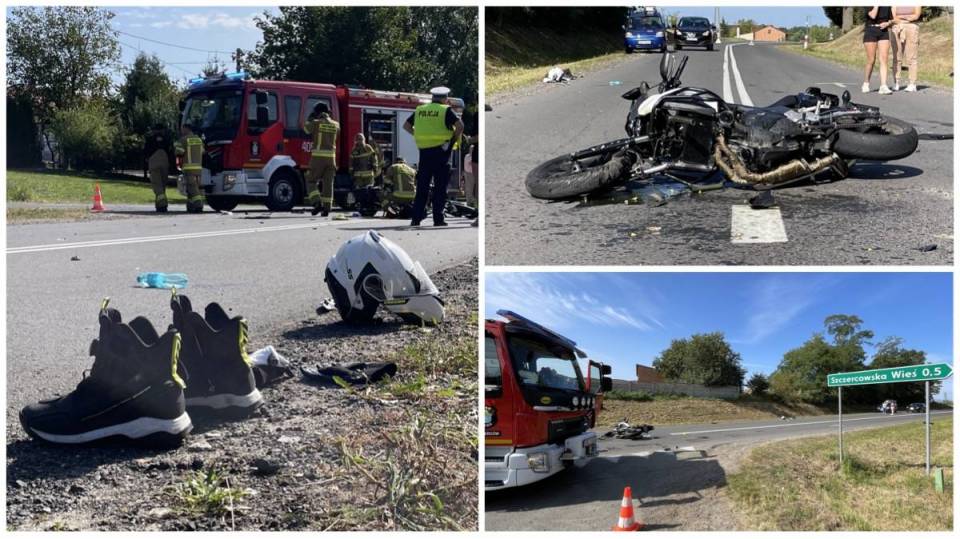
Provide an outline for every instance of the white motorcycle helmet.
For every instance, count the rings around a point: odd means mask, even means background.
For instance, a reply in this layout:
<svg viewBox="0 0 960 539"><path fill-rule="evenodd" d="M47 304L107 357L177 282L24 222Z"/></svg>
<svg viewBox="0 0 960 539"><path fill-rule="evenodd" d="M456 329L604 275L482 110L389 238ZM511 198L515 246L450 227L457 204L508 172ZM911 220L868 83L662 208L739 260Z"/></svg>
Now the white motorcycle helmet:
<svg viewBox="0 0 960 539"><path fill-rule="evenodd" d="M440 323L444 316L443 302L439 299L439 291L419 263L412 260L402 248L374 231L369 231L347 241L329 261L325 273L325 280L339 313L344 320L351 323L370 323L381 303L388 310L410 323L435 325Z"/></svg>

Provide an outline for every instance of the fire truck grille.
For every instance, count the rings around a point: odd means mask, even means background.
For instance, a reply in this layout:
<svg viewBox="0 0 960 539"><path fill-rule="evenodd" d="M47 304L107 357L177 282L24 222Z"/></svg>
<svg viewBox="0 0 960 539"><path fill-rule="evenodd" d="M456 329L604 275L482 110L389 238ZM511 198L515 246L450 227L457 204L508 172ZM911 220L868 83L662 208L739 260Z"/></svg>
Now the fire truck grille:
<svg viewBox="0 0 960 539"><path fill-rule="evenodd" d="M567 438L584 432L585 428L585 423L582 417L572 417L574 418L552 420L548 424L548 443L561 443Z"/></svg>

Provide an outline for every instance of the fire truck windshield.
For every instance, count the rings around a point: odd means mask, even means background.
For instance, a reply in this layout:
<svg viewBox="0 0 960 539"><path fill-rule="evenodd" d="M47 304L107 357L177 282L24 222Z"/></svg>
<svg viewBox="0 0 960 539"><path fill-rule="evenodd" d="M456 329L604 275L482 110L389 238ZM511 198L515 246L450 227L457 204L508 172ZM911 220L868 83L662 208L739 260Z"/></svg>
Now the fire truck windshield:
<svg viewBox="0 0 960 539"><path fill-rule="evenodd" d="M509 347L514 369L521 384L541 388L581 391L584 389L584 383L573 350L560 346L525 337L513 336L509 342Z"/></svg>
<svg viewBox="0 0 960 539"><path fill-rule="evenodd" d="M199 92L188 95L183 112L182 121L190 124L209 141L213 140L232 139L237 133L241 117L242 94L240 90L222 90L215 92Z"/></svg>

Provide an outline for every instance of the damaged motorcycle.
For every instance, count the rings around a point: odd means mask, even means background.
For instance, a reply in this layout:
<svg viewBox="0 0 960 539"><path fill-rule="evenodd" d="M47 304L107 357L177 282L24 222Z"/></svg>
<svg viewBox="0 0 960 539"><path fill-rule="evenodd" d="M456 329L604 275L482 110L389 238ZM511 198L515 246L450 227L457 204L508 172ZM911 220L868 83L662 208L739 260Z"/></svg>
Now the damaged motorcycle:
<svg viewBox="0 0 960 539"><path fill-rule="evenodd" d="M737 187L760 190L823 177L833 180L846 178L856 160L887 161L901 159L912 154L918 146L918 134L912 125L881 113L878 107L852 103L848 90L838 97L813 86L798 94L786 96L767 107L753 107L725 102L720 96L707 89L681 86L680 78L689 58L665 53L659 65L661 81L655 89L645 82L621 96L631 102L625 126L626 137L555 158L540 165L528 174L525 187L533 197L544 199L568 199L663 175L690 185L710 180L718 171Z"/></svg>

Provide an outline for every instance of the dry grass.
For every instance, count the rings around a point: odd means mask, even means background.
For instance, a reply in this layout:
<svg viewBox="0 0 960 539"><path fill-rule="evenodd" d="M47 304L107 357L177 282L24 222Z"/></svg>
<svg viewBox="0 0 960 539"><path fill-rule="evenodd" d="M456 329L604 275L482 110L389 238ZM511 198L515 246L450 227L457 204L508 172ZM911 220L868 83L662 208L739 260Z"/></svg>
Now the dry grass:
<svg viewBox="0 0 960 539"><path fill-rule="evenodd" d="M485 93L489 97L539 83L551 67L560 65L578 74L597 69L624 57L618 34L584 33L558 33L542 29L500 29L490 27L486 28Z"/></svg>
<svg viewBox="0 0 960 539"><path fill-rule="evenodd" d="M744 398L735 400L705 399L680 397L673 399L657 399L647 402L643 402L603 399L603 411L599 414L598 426L603 427L614 424L626 417L630 423L647 423L657 425L696 423L707 423L717 421L755 420L772 419L782 415L795 416L823 415L833 413L830 409L807 404L783 404L757 399Z"/></svg>
<svg viewBox="0 0 960 539"><path fill-rule="evenodd" d="M838 470L836 436L829 436L774 443L755 449L742 463L738 472L728 476L731 497L744 513L744 520L754 530L885 530L894 531L949 530L953 529L953 468L952 419L934 419L931 430L932 466L944 468L945 492L936 493L931 479L924 474L924 438L922 422L845 434L843 471Z"/></svg>
<svg viewBox="0 0 960 539"><path fill-rule="evenodd" d="M951 16L943 16L920 24L919 80L923 82L953 88L953 78L949 75L954 71L953 52L953 21ZM862 69L866 60L864 48L862 44L863 28L860 26L831 42L815 44L805 51L799 46L783 46L784 49L833 61ZM902 80L907 80L905 71ZM892 69L892 56L889 62Z"/></svg>
<svg viewBox="0 0 960 539"><path fill-rule="evenodd" d="M38 207L34 208L7 208L7 222L21 224L35 222L62 221L71 221L86 220L99 215L92 213L87 209L73 208L45 208Z"/></svg>

